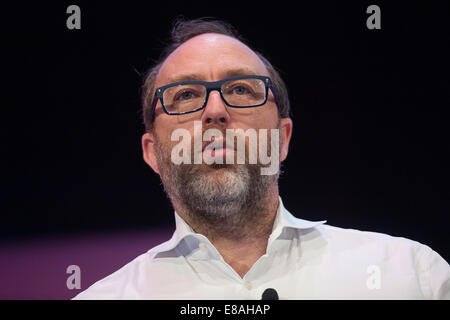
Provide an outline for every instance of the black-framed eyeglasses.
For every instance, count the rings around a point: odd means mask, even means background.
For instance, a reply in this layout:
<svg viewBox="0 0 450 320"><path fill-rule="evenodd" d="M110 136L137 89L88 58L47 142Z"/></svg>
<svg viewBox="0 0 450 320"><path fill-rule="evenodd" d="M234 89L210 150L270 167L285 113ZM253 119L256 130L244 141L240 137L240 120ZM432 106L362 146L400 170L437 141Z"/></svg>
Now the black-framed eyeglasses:
<svg viewBox="0 0 450 320"><path fill-rule="evenodd" d="M195 112L201 110L206 106L210 92L214 90L219 91L223 100L228 107L237 108L249 108L262 106L267 102L269 89L270 88L278 105L277 93L270 78L266 76L252 75L244 75L228 78L214 82L210 82L194 80L177 82L160 87L156 89L154 98L151 109L151 121L154 121L154 114L158 98L161 102L164 112L170 115L181 115Z"/></svg>

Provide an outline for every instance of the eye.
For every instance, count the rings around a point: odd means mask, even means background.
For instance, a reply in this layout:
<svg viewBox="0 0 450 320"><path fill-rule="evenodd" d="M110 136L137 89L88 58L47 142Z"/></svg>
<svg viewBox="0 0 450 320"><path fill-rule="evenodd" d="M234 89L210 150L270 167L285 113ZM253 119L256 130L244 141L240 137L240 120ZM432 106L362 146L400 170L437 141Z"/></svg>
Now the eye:
<svg viewBox="0 0 450 320"><path fill-rule="evenodd" d="M243 86L237 86L233 88L232 91L233 94L242 95L248 92L247 88L246 88Z"/></svg>
<svg viewBox="0 0 450 320"><path fill-rule="evenodd" d="M188 90L184 90L184 91L179 92L175 98L175 100L180 100L184 101L189 100L195 97L193 92Z"/></svg>

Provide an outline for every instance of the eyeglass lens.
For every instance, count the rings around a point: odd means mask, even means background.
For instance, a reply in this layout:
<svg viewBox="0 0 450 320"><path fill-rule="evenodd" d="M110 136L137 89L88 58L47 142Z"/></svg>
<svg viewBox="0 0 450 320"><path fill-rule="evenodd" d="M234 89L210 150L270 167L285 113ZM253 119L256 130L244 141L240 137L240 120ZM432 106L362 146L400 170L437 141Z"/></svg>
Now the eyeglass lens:
<svg viewBox="0 0 450 320"><path fill-rule="evenodd" d="M221 94L228 104L234 107L246 107L255 106L263 103L266 97L266 89L264 81L260 79L249 78L245 79L232 80L224 82L221 87ZM163 100L166 110L170 113L181 113L195 110L202 107L206 99L207 88L201 84L186 84L172 87L166 89L163 94Z"/></svg>

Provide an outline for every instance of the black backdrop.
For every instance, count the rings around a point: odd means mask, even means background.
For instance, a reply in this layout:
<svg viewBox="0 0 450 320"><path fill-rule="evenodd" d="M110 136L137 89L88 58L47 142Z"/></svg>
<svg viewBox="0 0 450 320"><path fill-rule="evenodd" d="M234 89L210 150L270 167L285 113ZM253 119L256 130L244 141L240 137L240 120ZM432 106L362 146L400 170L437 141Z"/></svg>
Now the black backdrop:
<svg viewBox="0 0 450 320"><path fill-rule="evenodd" d="M312 220L326 219L332 225L386 233L413 239L428 245L450 261L448 124L449 90L449 5L442 2L416 4L408 1L396 5L362 1L358 3L326 2L302 3L289 6L278 1L242 3L227 1L200 3L149 2L140 4L127 1L88 3L63 1L58 4L20 3L2 8L2 48L4 57L2 122L1 242L48 235L173 226L173 214L158 177L142 160L140 142L143 127L139 112L141 75L158 55L175 16L182 14L188 18L211 16L231 22L254 47L265 54L280 71L288 86L293 110L294 132L289 156L283 167L284 173L280 179L280 193L287 208L296 216ZM366 9L369 4L377 4L381 7L382 30L368 30ZM81 7L81 30L68 30L66 9L72 3Z"/></svg>

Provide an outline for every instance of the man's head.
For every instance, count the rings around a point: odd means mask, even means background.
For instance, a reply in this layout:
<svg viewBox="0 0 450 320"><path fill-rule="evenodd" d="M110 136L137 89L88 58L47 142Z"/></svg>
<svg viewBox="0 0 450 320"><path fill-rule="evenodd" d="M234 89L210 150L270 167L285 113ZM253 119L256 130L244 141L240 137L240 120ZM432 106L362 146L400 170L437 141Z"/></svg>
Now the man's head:
<svg viewBox="0 0 450 320"><path fill-rule="evenodd" d="M226 35L240 41L241 43L246 44L246 42L232 26L225 22L205 19L197 19L195 20L180 20L175 23L171 33L171 37L170 41L163 50L159 58L153 67L149 69L146 75L142 89L143 120L145 125L146 131L151 131L153 126L154 116L151 110L151 106L156 88L155 83L161 67L171 53L188 40L198 35L210 33ZM262 54L255 50L252 50L264 64L271 78L275 88L278 93L278 102L279 116L282 118L288 118L290 115L290 104L286 87L282 79L279 74L272 65Z"/></svg>
<svg viewBox="0 0 450 320"><path fill-rule="evenodd" d="M267 176L260 173L261 163L249 164L247 155L245 164L208 165L204 163L175 165L171 159L171 153L178 141L171 141L172 133L178 129L185 129L193 139L199 138L193 123L202 123L201 139L205 130L216 129L226 135L226 130L232 129L279 130L279 160L283 161L287 155L289 142L292 130L292 123L289 117L289 102L286 89L279 75L266 59L243 43L227 24L215 21L195 20L196 21L179 22L172 33L173 43L165 52L160 61L148 74L143 87L143 114L147 132L141 137L145 161L160 175L166 191L177 211L183 212L186 218L194 224L205 224L214 229L216 233L237 233L241 225L259 219L254 211L261 211L270 195L278 197L277 174ZM249 75L268 76L272 81L274 88L268 91L267 101L259 107L245 108L232 108L226 105L219 91L211 91L204 108L196 112L179 115L169 115L164 111L160 101L152 108L157 88L180 81L197 80L212 82L239 75ZM249 151L249 139L246 139L246 156ZM262 137L259 133L258 148ZM224 153L237 151L226 149ZM190 148L194 157L195 148Z"/></svg>

